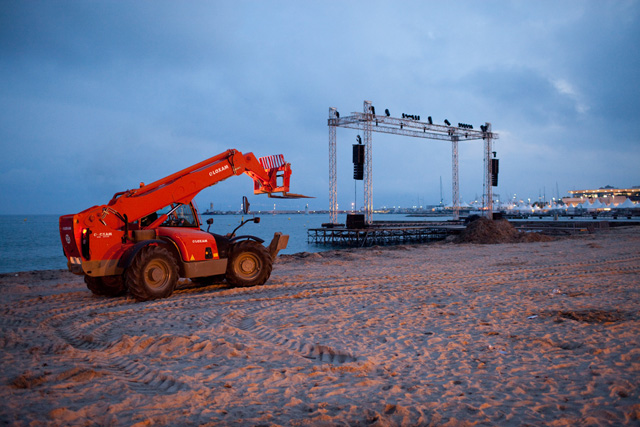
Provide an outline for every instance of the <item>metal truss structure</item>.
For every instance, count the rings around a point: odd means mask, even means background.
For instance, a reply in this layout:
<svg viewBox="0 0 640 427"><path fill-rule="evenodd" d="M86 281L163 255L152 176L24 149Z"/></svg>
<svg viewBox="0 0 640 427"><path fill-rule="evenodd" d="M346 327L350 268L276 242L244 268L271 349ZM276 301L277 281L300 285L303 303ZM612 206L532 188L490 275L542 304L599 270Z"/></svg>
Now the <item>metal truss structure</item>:
<svg viewBox="0 0 640 427"><path fill-rule="evenodd" d="M329 132L329 146L330 222L337 225L337 211L338 213L337 190L336 128L341 127L362 130L365 147L364 195L365 220L368 225L372 223L373 204L372 197L372 132L377 132L436 140L450 141L452 145L452 203L454 211L454 220L459 218L458 143L460 141L485 140L484 161L483 209L491 219L492 215L491 156L493 150L492 145L493 140L498 139L498 134L491 132L491 123L485 123L480 130L474 130L471 126L463 124L457 126L433 124L430 116L428 122L419 121L419 116L408 116L404 114L402 118L392 117L388 115L377 115L371 101L365 100L363 104L363 112L354 112L345 117L340 117L336 108L330 107L328 120Z"/></svg>

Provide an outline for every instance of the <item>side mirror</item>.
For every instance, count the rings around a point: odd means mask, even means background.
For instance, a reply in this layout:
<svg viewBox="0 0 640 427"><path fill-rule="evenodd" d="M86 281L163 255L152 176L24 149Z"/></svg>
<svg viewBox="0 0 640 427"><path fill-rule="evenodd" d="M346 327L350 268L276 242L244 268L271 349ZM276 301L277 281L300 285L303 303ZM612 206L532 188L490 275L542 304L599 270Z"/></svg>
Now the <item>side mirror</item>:
<svg viewBox="0 0 640 427"><path fill-rule="evenodd" d="M242 211L245 215L249 213L250 208L250 204L246 196L243 196L242 203Z"/></svg>
<svg viewBox="0 0 640 427"><path fill-rule="evenodd" d="M208 225L212 225L214 221L213 218L208 218L206 222Z"/></svg>
<svg viewBox="0 0 640 427"><path fill-rule="evenodd" d="M253 222L257 224L258 223L260 223L260 217L255 217L253 220Z"/></svg>

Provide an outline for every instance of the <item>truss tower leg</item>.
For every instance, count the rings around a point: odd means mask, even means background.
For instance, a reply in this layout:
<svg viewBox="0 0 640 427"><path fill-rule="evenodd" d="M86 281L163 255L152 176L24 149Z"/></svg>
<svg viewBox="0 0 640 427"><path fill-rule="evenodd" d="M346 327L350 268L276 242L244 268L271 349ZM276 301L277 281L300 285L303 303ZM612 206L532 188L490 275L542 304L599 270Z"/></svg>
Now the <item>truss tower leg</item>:
<svg viewBox="0 0 640 427"><path fill-rule="evenodd" d="M368 225L372 224L373 203L372 200L372 126L373 114L371 110L372 102L365 100L363 104L365 119L362 124L365 148L365 159L364 182L364 197L365 221Z"/></svg>
<svg viewBox="0 0 640 427"><path fill-rule="evenodd" d="M484 181L483 196L484 194L483 206L486 211L486 215L488 219L493 219L493 200L491 176L491 157L493 149L492 146L492 138L488 136L484 140L485 144L484 151ZM485 125L487 129L487 133L491 136L491 124L487 122Z"/></svg>
<svg viewBox="0 0 640 427"><path fill-rule="evenodd" d="M330 224L338 224L337 217L338 206L337 197L337 164L336 141L336 126L330 123L337 118L337 109L332 106L329 110L329 184Z"/></svg>
<svg viewBox="0 0 640 427"><path fill-rule="evenodd" d="M457 135L453 135L451 139L452 143L452 201L453 219L458 221L460 214L460 208L459 185L459 177L458 168L459 164L458 157L458 146L459 138Z"/></svg>

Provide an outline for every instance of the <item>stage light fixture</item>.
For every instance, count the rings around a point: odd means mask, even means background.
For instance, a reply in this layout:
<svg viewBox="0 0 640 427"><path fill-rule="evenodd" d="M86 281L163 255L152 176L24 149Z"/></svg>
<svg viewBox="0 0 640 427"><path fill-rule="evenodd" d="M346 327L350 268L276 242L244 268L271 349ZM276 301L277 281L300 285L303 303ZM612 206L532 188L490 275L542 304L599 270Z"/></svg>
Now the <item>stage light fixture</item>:
<svg viewBox="0 0 640 427"><path fill-rule="evenodd" d="M445 118L444 123L448 126L449 126L452 124L446 119Z"/></svg>

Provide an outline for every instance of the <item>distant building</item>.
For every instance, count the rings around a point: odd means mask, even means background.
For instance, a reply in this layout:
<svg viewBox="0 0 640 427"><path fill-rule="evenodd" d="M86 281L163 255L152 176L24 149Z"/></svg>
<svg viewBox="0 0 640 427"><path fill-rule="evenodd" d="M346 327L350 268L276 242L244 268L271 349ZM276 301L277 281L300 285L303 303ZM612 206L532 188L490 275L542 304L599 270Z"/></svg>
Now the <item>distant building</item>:
<svg viewBox="0 0 640 427"><path fill-rule="evenodd" d="M601 202L607 204L613 203L616 204L623 202L628 198L634 202L640 202L640 186L634 186L630 188L617 188L610 186L606 186L598 189L582 190L575 190L569 191L571 196L562 198L563 202L566 204L578 204L588 199L593 200L597 199Z"/></svg>

